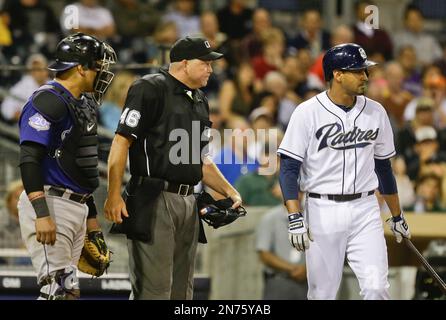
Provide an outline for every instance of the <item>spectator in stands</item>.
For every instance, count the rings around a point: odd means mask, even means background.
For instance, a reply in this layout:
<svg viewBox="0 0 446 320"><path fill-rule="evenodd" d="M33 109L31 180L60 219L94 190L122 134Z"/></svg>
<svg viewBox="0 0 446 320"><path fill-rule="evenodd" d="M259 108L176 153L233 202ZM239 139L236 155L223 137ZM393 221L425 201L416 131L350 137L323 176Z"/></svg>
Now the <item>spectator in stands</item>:
<svg viewBox="0 0 446 320"><path fill-rule="evenodd" d="M415 49L418 60L422 65L427 65L442 57L442 50L437 40L431 35L423 31L424 27L424 19L423 14L417 6L409 4L404 11L404 30L394 34L394 41L396 50L405 45L412 45Z"/></svg>
<svg viewBox="0 0 446 320"><path fill-rule="evenodd" d="M105 95L103 103L99 109L100 115L100 123L108 130L112 133L114 133L116 129L122 113L122 108L124 105L128 90L133 82L136 80L135 75L130 72L126 71L122 71L114 75L114 79Z"/></svg>
<svg viewBox="0 0 446 320"><path fill-rule="evenodd" d="M2 103L1 107L1 111L3 119L11 123L17 123L24 104L34 91L44 84L49 80L49 74L47 68L47 60L42 54L32 54L28 59L26 65L28 71L22 77L19 82L12 86Z"/></svg>
<svg viewBox="0 0 446 320"><path fill-rule="evenodd" d="M366 23L366 20L368 16L366 9L369 5L375 5L372 1L364 0L360 0L355 3L356 23L353 27L354 33L354 42L362 46L369 56L373 61L382 62L391 60L393 56L393 46L392 41L388 34L381 26L376 30Z"/></svg>
<svg viewBox="0 0 446 320"><path fill-rule="evenodd" d="M64 8L61 18L61 26L65 33L80 32L91 35L101 39L112 38L116 33L116 28L112 13L108 8L101 6L97 0L80 0L78 2L68 5ZM74 9L77 13L78 25L73 25L73 16Z"/></svg>
<svg viewBox="0 0 446 320"><path fill-rule="evenodd" d="M224 145L218 154L214 155L214 161L221 172L232 186L238 178L258 169L258 162L254 159L249 157L247 152L248 146L254 140L255 136L253 131L247 122L243 117L238 116L236 117L232 117L227 123L227 127L232 130L230 135L224 135Z"/></svg>
<svg viewBox="0 0 446 320"><path fill-rule="evenodd" d="M335 46L344 43L350 43L354 41L354 37L353 30L349 26L345 25L340 25L335 28L331 34L330 41L331 46ZM324 51L315 59L313 64L310 69L310 73L316 75L321 82L325 83L323 68L322 62L325 51Z"/></svg>
<svg viewBox="0 0 446 320"><path fill-rule="evenodd" d="M208 101L210 106L209 115L209 119L212 123L211 137L209 144L209 153L211 157L218 154L221 150L224 134L223 135L224 126L224 122L219 109L216 105L215 100Z"/></svg>
<svg viewBox="0 0 446 320"><path fill-rule="evenodd" d="M283 57L285 49L285 38L283 33L280 29L276 28L271 28L261 33L262 45L263 49L262 54L255 57L250 61L252 65L257 79L261 79L262 80L269 71L280 70L283 64Z"/></svg>
<svg viewBox="0 0 446 320"><path fill-rule="evenodd" d="M446 41L443 41L441 45L442 45L442 57L437 60L436 60L434 64L440 69L444 77L445 76L446 78Z"/></svg>
<svg viewBox="0 0 446 320"><path fill-rule="evenodd" d="M305 93L308 89L307 79L303 65L299 61L297 57L293 55L290 55L284 58L284 63L281 69L280 68L281 73L285 76L288 87L288 89L292 91L301 99Z"/></svg>
<svg viewBox="0 0 446 320"><path fill-rule="evenodd" d="M288 224L287 215L287 211L283 205L278 205L266 213L262 218L257 228L256 237L256 249L260 259L264 266L264 281L263 300L305 300L307 295L308 288L306 278L305 255L290 246L286 229Z"/></svg>
<svg viewBox="0 0 446 320"><path fill-rule="evenodd" d="M247 63L242 63L237 69L234 79L227 79L222 84L219 96L219 101L220 109L223 120L227 121L231 120L234 116L242 116L247 118L252 109L252 105L255 92L255 75L251 66Z"/></svg>
<svg viewBox="0 0 446 320"><path fill-rule="evenodd" d="M407 174L405 162L403 156L398 156L391 159L392 165L392 169L393 169L398 191L401 207L406 210L410 210L412 208L415 201L415 196L414 187Z"/></svg>
<svg viewBox="0 0 446 320"><path fill-rule="evenodd" d="M446 78L441 74L441 70L436 66L430 65L423 70L422 81L423 87L422 96L431 98L434 102L434 123L436 128L441 129L446 128ZM406 107L404 113L404 117L405 121L409 121L414 118L417 103L417 99L413 99Z"/></svg>
<svg viewBox="0 0 446 320"><path fill-rule="evenodd" d="M248 34L251 30L250 26L253 13L252 9L248 8L246 4L247 0L229 0L228 4L217 12L218 19L221 31L227 35L229 39L234 40L240 40Z"/></svg>
<svg viewBox="0 0 446 320"><path fill-rule="evenodd" d="M251 59L262 54L263 47L262 34L265 31L272 28L272 24L270 15L268 11L263 8L256 8L253 14L252 21L252 31L243 38L241 46L241 53L245 59Z"/></svg>
<svg viewBox="0 0 446 320"><path fill-rule="evenodd" d="M409 176L412 180L416 180L420 173L425 172L425 167L430 165L432 163L437 163L446 162L446 154L439 150L439 144L437 138L437 134L434 128L427 126L418 128L415 132L416 142L414 150L416 155L407 164L407 171Z"/></svg>
<svg viewBox="0 0 446 320"><path fill-rule="evenodd" d="M288 89L288 84L287 84L285 76L279 72L275 71L270 71L266 76L264 80L264 86L266 91L270 92L274 95L278 102L278 113L277 120L279 128L285 131L291 116L295 109L297 105L301 100L295 93Z"/></svg>
<svg viewBox="0 0 446 320"><path fill-rule="evenodd" d="M10 24L10 19L9 15L5 12L3 8L1 9L0 10L0 48L4 47L8 47L12 45L13 41L12 40L12 36L11 31L9 26Z"/></svg>
<svg viewBox="0 0 446 320"><path fill-rule="evenodd" d="M4 208L5 210L0 211L1 215L0 222L0 242L2 248L24 248L24 245L22 241L20 228L19 221L17 204L21 193L23 192L24 188L21 180L15 180L8 185L4 200L5 207Z"/></svg>
<svg viewBox="0 0 446 320"><path fill-rule="evenodd" d="M384 82L370 82L368 96L380 102L385 108L393 125L393 127L400 128L404 125L404 120L403 116L406 106L413 98L411 93L403 89L404 72L402 66L397 62L390 62L384 66Z"/></svg>
<svg viewBox="0 0 446 320"><path fill-rule="evenodd" d="M304 12L302 19L302 24L298 30L301 30L296 37L288 41L288 48L293 48L291 49L297 50L305 48L309 50L313 59L317 57L324 51L330 49L330 34L326 31L322 29L322 22L320 14L316 9L309 9Z"/></svg>
<svg viewBox="0 0 446 320"><path fill-rule="evenodd" d="M148 40L147 45L147 61L156 65L160 64L163 65L167 64L169 61L169 49L175 42L178 38L178 32L177 27L175 23L171 21L165 22L160 22L156 28L152 38Z"/></svg>
<svg viewBox="0 0 446 320"><path fill-rule="evenodd" d="M113 1L112 12L118 35L124 39L147 36L152 34L160 20L160 13L151 5L147 3L144 3L140 0L116 0L118 1Z"/></svg>
<svg viewBox="0 0 446 320"><path fill-rule="evenodd" d="M403 45L398 49L396 59L403 69L404 75L403 85L402 83L403 88L411 93L415 96L420 96L422 93L421 74L417 65L418 65L416 53L414 47L411 45Z"/></svg>
<svg viewBox="0 0 446 320"><path fill-rule="evenodd" d="M202 12L200 19L200 28L201 32L198 36L207 40L214 51L224 54L223 58L214 61L212 65L213 71L208 81L207 86L203 88L203 90L208 98L208 99L212 99L218 96L221 85L226 78L229 65L235 63L236 59L228 42L227 37L225 34L219 31L219 26L217 16L212 11Z"/></svg>
<svg viewBox="0 0 446 320"><path fill-rule="evenodd" d="M173 0L173 6L163 17L163 21L171 21L176 24L179 35L180 38L188 36L196 36L200 31L200 20L198 15L196 15L195 10L196 0Z"/></svg>
<svg viewBox="0 0 446 320"><path fill-rule="evenodd" d="M200 19L200 31L199 35L207 40L213 50L217 50L225 54L225 60L227 60L226 56L228 52L226 41L227 43L227 35L221 32L220 32L218 19L215 13L210 11L206 11L201 14ZM216 61L223 60L220 59ZM223 48L223 51L220 50Z"/></svg>
<svg viewBox="0 0 446 320"><path fill-rule="evenodd" d="M147 59L146 50L146 37L152 35L161 18L160 12L152 5L147 3L143 3L142 0L120 0L111 2L110 8L116 25L117 32L111 42L120 59L120 62L124 64L129 63L145 63Z"/></svg>
<svg viewBox="0 0 446 320"><path fill-rule="evenodd" d="M58 40L61 31L55 15L51 8L43 1L38 0L5 0L2 11L9 23L9 27L13 38L13 46L9 48L5 54L8 56L17 55L24 60L29 56L30 52L35 53L39 52L49 56L50 53L46 47L52 47Z"/></svg>
<svg viewBox="0 0 446 320"><path fill-rule="evenodd" d="M422 175L417 179L416 188L416 200L413 207L413 211L416 213L433 212L445 212L445 208L441 207L441 178L434 174L425 174L427 175Z"/></svg>
<svg viewBox="0 0 446 320"><path fill-rule="evenodd" d="M259 159L259 167L258 169L238 178L235 183L235 187L243 198L244 204L250 206L271 206L280 204L282 201L282 196L280 186L278 180L278 159L275 151L270 154L269 145L265 145ZM267 175L262 170L262 169L269 171Z"/></svg>
<svg viewBox="0 0 446 320"><path fill-rule="evenodd" d="M282 137L281 132L279 133L279 129L275 127L274 115L271 110L271 109L266 106L261 106L254 109L249 116L249 120L251 127L254 131L255 139L255 143L252 143L249 145L247 150L249 157L257 159L264 159L265 147L275 148L278 144L279 137ZM268 148L267 152L271 151ZM270 142L271 139L275 141Z"/></svg>
<svg viewBox="0 0 446 320"><path fill-rule="evenodd" d="M422 127L434 127L434 114L435 102L430 98L424 97L417 100L416 111L414 119L406 123L404 127L399 130L396 136L396 147L397 153L403 156L405 160L406 164L410 163L414 157L416 157L415 149L416 139L415 134L416 130Z"/></svg>

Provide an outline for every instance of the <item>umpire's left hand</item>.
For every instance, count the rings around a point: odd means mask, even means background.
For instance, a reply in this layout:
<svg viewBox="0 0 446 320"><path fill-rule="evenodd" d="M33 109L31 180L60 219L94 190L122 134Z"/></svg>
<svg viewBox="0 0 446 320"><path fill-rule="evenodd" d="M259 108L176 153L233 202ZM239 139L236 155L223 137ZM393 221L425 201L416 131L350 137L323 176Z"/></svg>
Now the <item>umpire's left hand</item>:
<svg viewBox="0 0 446 320"><path fill-rule="evenodd" d="M116 195L118 196L110 196L106 199L104 207L104 214L106 218L106 219L118 224L122 223L122 216L126 217L130 217L127 211L125 202L124 201L120 195Z"/></svg>
<svg viewBox="0 0 446 320"><path fill-rule="evenodd" d="M234 202L231 208L235 209L236 208L242 205L242 199L239 193L237 192L236 192L229 196L232 200Z"/></svg>

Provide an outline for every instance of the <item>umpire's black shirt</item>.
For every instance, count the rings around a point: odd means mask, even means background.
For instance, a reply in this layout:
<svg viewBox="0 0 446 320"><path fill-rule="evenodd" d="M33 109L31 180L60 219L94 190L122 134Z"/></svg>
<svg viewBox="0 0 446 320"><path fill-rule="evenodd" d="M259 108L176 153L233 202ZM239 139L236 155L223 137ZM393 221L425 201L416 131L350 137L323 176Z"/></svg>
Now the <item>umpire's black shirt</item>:
<svg viewBox="0 0 446 320"><path fill-rule="evenodd" d="M171 182L193 185L197 184L202 178L202 164L201 153L206 154L204 148L207 146L210 126L208 101L200 89L192 90L169 74L165 69L159 73L147 75L137 81L130 87L117 130L116 132L124 136L131 137L135 140L129 150L130 164L130 171L132 176L149 176L164 179Z"/></svg>

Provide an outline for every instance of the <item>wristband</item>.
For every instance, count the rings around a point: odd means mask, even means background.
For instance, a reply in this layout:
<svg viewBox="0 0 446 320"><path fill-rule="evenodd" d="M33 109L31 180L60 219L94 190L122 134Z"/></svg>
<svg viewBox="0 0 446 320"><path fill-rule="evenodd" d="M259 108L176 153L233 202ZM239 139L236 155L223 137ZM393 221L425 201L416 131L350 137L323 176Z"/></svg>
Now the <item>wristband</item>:
<svg viewBox="0 0 446 320"><path fill-rule="evenodd" d="M45 197L39 197L35 199L34 198L31 202L32 205L35 211L37 218L40 218L45 217L50 215L49 209L47 204L46 201Z"/></svg>

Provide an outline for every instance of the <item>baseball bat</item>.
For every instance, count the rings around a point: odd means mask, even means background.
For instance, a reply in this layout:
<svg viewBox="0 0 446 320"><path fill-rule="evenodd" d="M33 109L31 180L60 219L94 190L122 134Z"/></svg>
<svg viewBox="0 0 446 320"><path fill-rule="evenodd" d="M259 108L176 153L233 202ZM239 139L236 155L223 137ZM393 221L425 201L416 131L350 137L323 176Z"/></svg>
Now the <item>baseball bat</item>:
<svg viewBox="0 0 446 320"><path fill-rule="evenodd" d="M418 257L420 261L428 272L431 275L438 285L443 293L444 294L446 295L446 284L424 257L418 250L411 241L411 240L407 238L403 238L405 243L414 254Z"/></svg>

